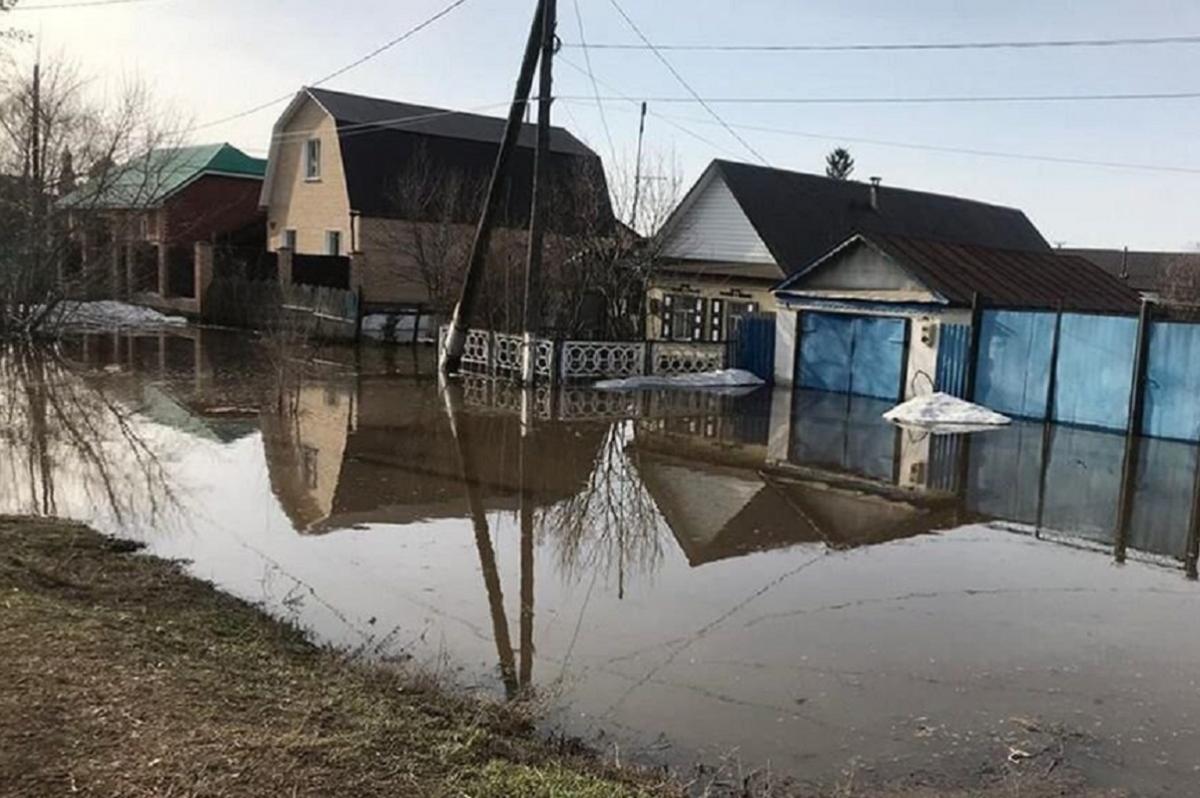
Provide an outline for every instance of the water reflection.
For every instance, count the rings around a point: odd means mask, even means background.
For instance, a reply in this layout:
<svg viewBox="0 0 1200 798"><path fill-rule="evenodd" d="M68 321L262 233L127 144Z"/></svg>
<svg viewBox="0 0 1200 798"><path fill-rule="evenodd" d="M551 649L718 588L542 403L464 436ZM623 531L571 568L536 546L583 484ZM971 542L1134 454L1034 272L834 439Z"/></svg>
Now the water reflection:
<svg viewBox="0 0 1200 798"><path fill-rule="evenodd" d="M439 387L429 355L339 351L273 353L253 342L209 330L131 339L93 335L67 344L60 359L5 355L4 510L75 514L111 532L147 539L157 553L191 560L195 571L302 624L328 643L378 656L450 657L462 664L459 680L514 697L538 691L562 711L554 717L570 732L615 731L636 745L663 735L674 747L649 749L676 762L738 746L744 758L823 780L853 756L869 756L882 774L996 736L989 719L1046 712L1060 722L1132 729L1161 719L1153 751L1124 769L1153 783L1162 757L1188 774L1200 697L1186 669L1200 654L1200 643L1171 631L1197 597L1175 569L1195 570L1197 454L1193 445L1027 423L964 438L900 430L880 420L881 402L802 391L763 390L744 395L524 391L479 377ZM918 718L931 717L953 732L914 734ZM162 535L172 525L192 534Z"/></svg>

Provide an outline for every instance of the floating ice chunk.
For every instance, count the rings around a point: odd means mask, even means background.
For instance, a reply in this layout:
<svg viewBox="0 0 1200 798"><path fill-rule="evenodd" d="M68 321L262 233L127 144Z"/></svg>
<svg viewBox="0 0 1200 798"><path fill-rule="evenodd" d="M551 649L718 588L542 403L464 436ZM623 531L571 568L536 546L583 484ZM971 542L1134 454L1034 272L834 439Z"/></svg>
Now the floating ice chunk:
<svg viewBox="0 0 1200 798"><path fill-rule="evenodd" d="M715 371L668 376L640 376L618 379L601 380L595 383L593 387L604 390L631 390L661 388L688 389L705 388L726 388L755 387L764 384L763 380L752 373L741 369L726 369Z"/></svg>
<svg viewBox="0 0 1200 798"><path fill-rule="evenodd" d="M935 393L928 395L916 397L894 407L883 414L883 418L894 423L926 427L946 428L950 431L964 431L968 428L985 428L1009 424L1011 420L1007 417L981 406L944 393Z"/></svg>

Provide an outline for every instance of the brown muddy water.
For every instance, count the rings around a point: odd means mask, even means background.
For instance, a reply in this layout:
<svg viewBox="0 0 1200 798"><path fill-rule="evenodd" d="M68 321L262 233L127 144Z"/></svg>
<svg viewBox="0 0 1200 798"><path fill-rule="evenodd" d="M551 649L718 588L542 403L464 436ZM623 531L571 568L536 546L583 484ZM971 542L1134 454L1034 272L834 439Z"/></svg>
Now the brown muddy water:
<svg viewBox="0 0 1200 798"><path fill-rule="evenodd" d="M79 518L108 533L145 542L154 554L187 560L193 573L308 629L315 638L364 657L406 659L436 669L461 687L501 697L530 692L547 705L547 725L626 759L686 768L703 761L728 771L762 769L817 785L882 783L923 774L935 784L967 785L1006 768L1072 768L1092 784L1147 795L1191 795L1200 772L1200 589L1186 574L1196 493L1196 447L1167 441L1142 441L1128 451L1121 435L1027 424L961 438L904 432L880 420L880 402L803 392L602 394L586 390L527 393L477 377L440 389L429 350L300 351L215 331L190 330L163 336L94 335L65 343L57 359L3 358L0 512L43 512Z"/></svg>

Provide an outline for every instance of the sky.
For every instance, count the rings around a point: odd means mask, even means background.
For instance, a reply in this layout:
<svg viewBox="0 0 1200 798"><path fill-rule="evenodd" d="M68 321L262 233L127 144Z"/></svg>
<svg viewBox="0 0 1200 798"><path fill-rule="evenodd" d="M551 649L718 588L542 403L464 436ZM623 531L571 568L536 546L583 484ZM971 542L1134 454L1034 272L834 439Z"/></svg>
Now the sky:
<svg viewBox="0 0 1200 798"><path fill-rule="evenodd" d="M1200 248L1200 98L1121 101L942 104L709 104L772 167L820 173L829 149L845 145L856 159L855 177L881 176L884 184L939 192L1022 208L1054 245L1176 250ZM99 92L134 77L147 81L161 101L197 125L229 116L295 91L346 65L443 9L450 0L144 0L87 7L45 8L72 0L22 0L10 23L33 33L45 55L63 55L77 62ZM819 98L1200 92L1200 43L1129 47L878 52L664 52L665 57L698 94L711 98ZM1200 2L1188 0L669 0L618 0L651 43L664 44L840 44L1148 37L1200 35ZM714 157L756 162L758 158L696 102L665 102L660 98L689 98L688 92L650 50L588 50L598 89L587 76L579 22L587 44L640 42L609 0L559 0L559 35L564 44L555 71L555 124L566 126L610 162L632 163L637 137L637 104L619 97L651 98L644 143L653 160L674 160L688 186ZM441 107L503 115L514 83L535 0L468 0L428 28L324 85L331 88ZM191 134L196 142L225 141L264 156L282 103ZM1190 172L1125 168L948 152L929 147L1156 166ZM18 58L32 58L33 44L21 46Z"/></svg>

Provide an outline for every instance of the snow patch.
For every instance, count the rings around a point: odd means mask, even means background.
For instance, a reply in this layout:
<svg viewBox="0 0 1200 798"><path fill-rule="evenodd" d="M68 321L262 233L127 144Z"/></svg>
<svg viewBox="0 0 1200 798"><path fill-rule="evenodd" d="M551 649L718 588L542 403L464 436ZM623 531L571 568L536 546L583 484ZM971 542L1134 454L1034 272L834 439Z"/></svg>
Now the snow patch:
<svg viewBox="0 0 1200 798"><path fill-rule="evenodd" d="M741 369L725 369L715 371L669 376L640 376L618 379L601 380L593 384L595 388L603 390L631 390L661 388L690 389L705 388L732 388L761 386L765 382L752 373Z"/></svg>
<svg viewBox="0 0 1200 798"><path fill-rule="evenodd" d="M68 328L105 329L155 329L187 325L187 319L177 316L168 316L150 308L112 300L88 301L65 301L53 310L51 324L56 323Z"/></svg>
<svg viewBox="0 0 1200 798"><path fill-rule="evenodd" d="M956 432L983 429L1009 424L1012 419L981 406L941 392L913 398L896 406L883 414L883 418L894 423L918 426L925 428L943 428L947 431Z"/></svg>

